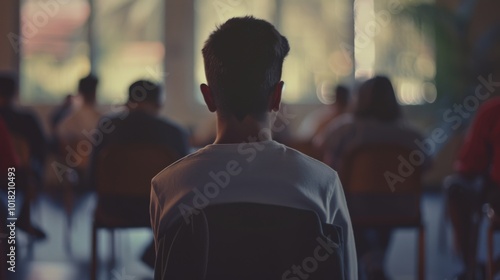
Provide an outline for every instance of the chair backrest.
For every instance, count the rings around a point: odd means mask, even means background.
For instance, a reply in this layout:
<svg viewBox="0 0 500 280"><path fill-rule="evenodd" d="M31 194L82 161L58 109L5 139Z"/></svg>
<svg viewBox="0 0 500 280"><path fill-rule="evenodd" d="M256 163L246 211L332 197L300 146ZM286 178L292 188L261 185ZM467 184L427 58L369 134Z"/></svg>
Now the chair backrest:
<svg viewBox="0 0 500 280"><path fill-rule="evenodd" d="M103 149L98 156L96 167L97 172L96 177L96 190L98 195L112 197L130 197L145 198L149 199L150 194L151 180L156 174L179 158L179 156L164 146L145 144L115 144Z"/></svg>
<svg viewBox="0 0 500 280"><path fill-rule="evenodd" d="M412 150L408 148L389 144L373 144L360 147L348 154L343 158L339 174L346 192L363 194L372 193L378 194L389 193L421 193L422 165L416 165L412 164L409 158ZM395 181L393 188L388 181L386 176L391 176L396 175L404 179L401 181ZM407 162L412 166L408 170L406 164L402 162ZM399 171L402 164L404 165L402 175ZM406 176L407 169L410 174Z"/></svg>
<svg viewBox="0 0 500 280"><path fill-rule="evenodd" d="M307 275L307 279L344 279L341 229L332 225L322 225L316 213L312 211L279 206L248 203L232 203L228 204L211 205L188 217L181 217L176 225L171 227L159 242L155 270L155 280L176 279L210 280L214 279L293 279ZM299 267L299 273L293 267Z"/></svg>
<svg viewBox="0 0 500 280"><path fill-rule="evenodd" d="M374 144L361 147L348 154L342 159L339 173L346 195L352 221L354 225L367 222L380 223L395 221L400 221L397 223L404 224L407 220L411 225L415 221L420 219L421 180L423 168L423 164L417 165L411 163L416 159L410 159L412 149L391 144Z"/></svg>
<svg viewBox="0 0 500 280"><path fill-rule="evenodd" d="M85 173L89 165L90 157L92 153L93 146L88 140L80 138L74 138L70 139L61 139L58 148L58 156L61 157L61 160L65 160L67 156L71 156L74 152L76 159L73 167L71 168L77 171Z"/></svg>

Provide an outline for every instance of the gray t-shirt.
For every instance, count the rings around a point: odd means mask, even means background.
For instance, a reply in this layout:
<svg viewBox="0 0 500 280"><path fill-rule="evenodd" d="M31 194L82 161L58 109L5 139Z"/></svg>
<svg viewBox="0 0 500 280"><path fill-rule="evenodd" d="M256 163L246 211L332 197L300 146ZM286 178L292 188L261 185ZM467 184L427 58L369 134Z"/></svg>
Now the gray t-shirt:
<svg viewBox="0 0 500 280"><path fill-rule="evenodd" d="M151 196L151 221L156 243L175 218L189 213L190 209L204 207L209 204L215 204L237 202L249 202L285 206L316 211L322 222L338 225L343 228L344 244L344 262L347 279L357 279L357 260L352 228L343 190L337 173L326 165L276 141L266 141L236 144L215 144L209 145L169 166L153 178Z"/></svg>

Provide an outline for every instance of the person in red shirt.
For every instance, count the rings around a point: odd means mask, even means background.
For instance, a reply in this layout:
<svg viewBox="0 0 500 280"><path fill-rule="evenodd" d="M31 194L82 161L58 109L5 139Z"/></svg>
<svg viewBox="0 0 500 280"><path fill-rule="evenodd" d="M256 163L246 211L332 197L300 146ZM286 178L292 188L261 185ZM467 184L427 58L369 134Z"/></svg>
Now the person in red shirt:
<svg viewBox="0 0 500 280"><path fill-rule="evenodd" d="M485 203L489 203L496 213L500 213L500 97L494 97L485 102L479 109L460 150L455 166L457 174L447 179L448 208L455 235L456 246L464 261L465 271L458 279L478 279L480 271L476 263L478 236L482 212L482 207Z"/></svg>
<svg viewBox="0 0 500 280"><path fill-rule="evenodd" d="M479 176L485 176L500 189L500 97L496 97L487 101L480 107L475 119L466 137L460 152L458 160L456 163L456 168L457 172L467 178L473 178Z"/></svg>

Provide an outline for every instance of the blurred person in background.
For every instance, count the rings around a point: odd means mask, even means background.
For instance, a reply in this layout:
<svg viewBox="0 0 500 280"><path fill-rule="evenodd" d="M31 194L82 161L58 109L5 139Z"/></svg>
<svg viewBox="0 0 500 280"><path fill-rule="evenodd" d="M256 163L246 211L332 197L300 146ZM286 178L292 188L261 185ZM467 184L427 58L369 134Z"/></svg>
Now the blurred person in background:
<svg viewBox="0 0 500 280"><path fill-rule="evenodd" d="M6 237L9 235L9 229L6 224L8 215L8 209L4 202L5 201L4 196L12 195L13 194L8 192L8 182L12 182L8 178L16 178L8 175L11 170L15 175L15 170L18 166L18 161L13 144L11 140L10 132L8 130L2 118L0 116L0 171L1 169L0 179L2 183L0 186L0 190L6 192L0 194L0 252L10 252L6 249L11 245L8 245ZM6 253L2 253L0 256L0 279L7 279L7 262Z"/></svg>
<svg viewBox="0 0 500 280"><path fill-rule="evenodd" d="M102 150L111 145L122 144L157 144L162 145L168 148L180 158L186 156L189 152L188 132L179 125L165 118L160 116L160 111L163 105L164 99L164 94L160 86L150 81L143 80L139 80L130 85L128 95L128 99L123 112L103 117L100 122L107 121L107 126L113 129L108 133L102 133L102 140L99 145L96 145L92 153L90 171L91 182L95 182L95 163ZM136 92L140 92L141 96L137 98Z"/></svg>
<svg viewBox="0 0 500 280"><path fill-rule="evenodd" d="M70 94L67 94L60 105L58 106L51 112L50 119L51 141L52 150L57 151L59 144L57 140L56 130L59 125L72 111L74 104L74 96Z"/></svg>
<svg viewBox="0 0 500 280"><path fill-rule="evenodd" d="M8 129L5 123L0 116L0 170L4 171L11 167L18 167L18 160L13 143L12 142L12 138ZM2 173L0 176L4 176L6 174ZM3 179L2 182L6 182ZM4 187L4 185L1 186Z"/></svg>
<svg viewBox="0 0 500 280"><path fill-rule="evenodd" d="M309 114L302 122L298 130L298 138L309 141L324 134L325 130L330 123L339 116L347 112L350 104L350 93L348 88L343 85L337 85L332 95L333 103L327 106L323 106Z"/></svg>
<svg viewBox="0 0 500 280"><path fill-rule="evenodd" d="M105 116L99 121L100 125L104 124L110 130L98 132L102 135L100 143L94 147L90 162L90 188L95 188L97 176L97 163L101 155L106 152L106 148L121 145L129 147L139 144L164 147L171 152L173 162L187 155L189 151L188 134L183 127L159 115L165 99L163 90L158 84L145 80L139 80L130 85L128 100L123 111L113 115ZM150 200L135 198L131 201L117 201L112 197L99 197L108 208L108 212L135 220L150 221L149 208ZM141 260L154 269L155 254L154 243L152 243L146 248Z"/></svg>
<svg viewBox="0 0 500 280"><path fill-rule="evenodd" d="M56 126L56 131L57 135L62 142L70 142L75 140L84 139L83 131L89 131L97 126L97 124L102 114L97 110L96 97L96 92L98 84L98 79L92 75L88 75L80 80L78 86L78 93L77 97L81 99L81 104L75 105L75 107L65 118L61 117L59 121L59 125Z"/></svg>
<svg viewBox="0 0 500 280"><path fill-rule="evenodd" d="M47 142L43 131L38 119L33 113L19 108L14 104L18 89L17 78L12 74L4 73L0 75L0 117L3 118L13 140L14 149L19 160L19 167L16 171L17 189L25 195L18 214L17 226L31 235L36 238L45 238L45 233L40 229L31 223L30 205L34 201L36 190L42 189L44 164L47 148Z"/></svg>
<svg viewBox="0 0 500 280"><path fill-rule="evenodd" d="M424 139L420 133L405 122L402 115L401 108L396 99L395 93L391 81L386 77L378 76L364 82L359 89L356 103L352 114L345 114L332 122L327 129L324 140L321 144L324 154L324 162L337 170L343 170L342 164L352 152L366 145L375 144L392 144L413 150L418 148L414 141ZM368 279L387 279L384 269L385 256L390 241L392 228L381 228L357 229L355 224L354 229L357 253L360 261L360 268L363 274L367 275ZM429 165L426 158L425 166ZM347 188L345 193L350 193Z"/></svg>
<svg viewBox="0 0 500 280"><path fill-rule="evenodd" d="M69 184L71 188L75 188L79 190L85 189L89 184L84 180L88 176L87 172L88 162L93 146L89 141L89 136L94 128L97 127L101 114L97 109L96 98L96 92L98 84L98 78L91 74L79 80L78 87L78 94L73 101L74 106L70 113L58 123L55 129L55 133L54 142L57 143L56 151L62 162L72 167L72 172L68 172L62 181ZM67 161L72 160L72 162Z"/></svg>
<svg viewBox="0 0 500 280"><path fill-rule="evenodd" d="M352 114L345 114L330 123L325 129L325 133L321 140L316 143L325 151L324 158L325 163L329 164L332 168L339 168L341 163L340 159L345 155L362 145L376 143L391 143L396 144L413 149L419 148L415 143L415 139L423 139L422 134L408 124L402 116L401 108L397 101L391 81L387 77L381 76L377 76L364 82L359 89L357 99Z"/></svg>
<svg viewBox="0 0 500 280"><path fill-rule="evenodd" d="M290 146L318 160L322 160L324 152L319 145L316 145L316 142L320 142L324 137L327 126L340 116L348 112L350 101L350 94L348 89L342 85L338 85L335 89L332 95L333 103L329 105L325 105L307 115L301 123L296 134L296 139L290 143Z"/></svg>
<svg viewBox="0 0 500 280"><path fill-rule="evenodd" d="M455 164L456 174L445 179L445 185L448 201L448 210L454 231L455 245L463 261L464 270L456 279L463 280L484 279L484 269L478 269L477 260L477 249L479 229L482 219L483 205L488 202L498 216L500 211L500 97L494 97L484 102L479 109L467 133ZM500 264L500 260L496 260L497 268Z"/></svg>

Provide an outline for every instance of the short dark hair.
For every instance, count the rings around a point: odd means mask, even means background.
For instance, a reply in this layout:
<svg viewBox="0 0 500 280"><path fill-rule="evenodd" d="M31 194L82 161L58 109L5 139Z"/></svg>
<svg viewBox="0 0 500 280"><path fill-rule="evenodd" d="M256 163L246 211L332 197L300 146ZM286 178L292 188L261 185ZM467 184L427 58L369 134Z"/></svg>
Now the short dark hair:
<svg viewBox="0 0 500 280"><path fill-rule="evenodd" d="M18 88L17 78L15 74L9 73L0 73L0 97L8 99L12 99L15 95Z"/></svg>
<svg viewBox="0 0 500 280"><path fill-rule="evenodd" d="M349 103L350 99L350 93L348 88L342 85L338 85L335 89L335 103L345 106Z"/></svg>
<svg viewBox="0 0 500 280"><path fill-rule="evenodd" d="M355 111L355 116L361 118L371 118L386 122L390 121L394 121L402 117L401 108L396 98L394 89L390 80L384 76L377 76L364 82L359 89L357 103Z"/></svg>
<svg viewBox="0 0 500 280"><path fill-rule="evenodd" d="M79 80L78 89L79 94L83 96L83 98L87 101L94 101L96 96L96 91L98 83L99 82L97 77L91 74L89 74L89 75Z"/></svg>
<svg viewBox="0 0 500 280"><path fill-rule="evenodd" d="M287 39L278 32L273 25L266 21L247 16L248 17L231 18L219 27L209 36L202 50L207 81L213 93L217 107L222 113L234 115L237 119L242 120L248 115L258 116L264 113L267 107L268 98L274 87L281 79L283 62L290 49Z"/></svg>
<svg viewBox="0 0 500 280"><path fill-rule="evenodd" d="M128 102L133 103L144 103L142 102L150 103L155 105L160 106L162 102L162 90L160 85L156 83L150 81L144 80L138 80L130 85L129 90L128 98Z"/></svg>

